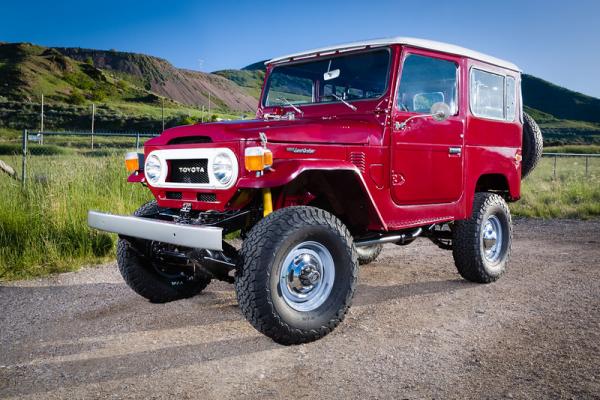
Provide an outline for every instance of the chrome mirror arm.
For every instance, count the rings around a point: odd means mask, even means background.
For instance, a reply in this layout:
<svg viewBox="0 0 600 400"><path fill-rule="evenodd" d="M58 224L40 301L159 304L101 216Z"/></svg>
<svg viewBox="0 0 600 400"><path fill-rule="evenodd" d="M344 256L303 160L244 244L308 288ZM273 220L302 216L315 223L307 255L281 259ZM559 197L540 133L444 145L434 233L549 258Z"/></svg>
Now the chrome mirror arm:
<svg viewBox="0 0 600 400"><path fill-rule="evenodd" d="M396 122L395 125L396 130L404 130L409 122L414 119L430 117L434 117L434 114L419 114L421 115L417 115L409 117L409 118L402 122Z"/></svg>

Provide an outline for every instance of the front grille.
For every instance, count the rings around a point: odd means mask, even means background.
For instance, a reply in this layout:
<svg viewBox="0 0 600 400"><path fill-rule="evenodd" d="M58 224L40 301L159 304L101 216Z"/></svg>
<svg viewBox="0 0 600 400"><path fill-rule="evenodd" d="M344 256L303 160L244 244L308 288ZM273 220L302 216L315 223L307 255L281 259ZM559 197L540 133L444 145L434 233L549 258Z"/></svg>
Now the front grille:
<svg viewBox="0 0 600 400"><path fill-rule="evenodd" d="M199 184L204 184L209 183L209 177L207 169L208 161L207 159L185 159L181 160L170 160L170 175L168 179L169 182Z"/></svg>
<svg viewBox="0 0 600 400"><path fill-rule="evenodd" d="M203 202L216 202L216 194L212 193L198 193L197 196L197 200Z"/></svg>
<svg viewBox="0 0 600 400"><path fill-rule="evenodd" d="M166 198L169 199L173 199L178 200L182 199L182 192L166 192Z"/></svg>

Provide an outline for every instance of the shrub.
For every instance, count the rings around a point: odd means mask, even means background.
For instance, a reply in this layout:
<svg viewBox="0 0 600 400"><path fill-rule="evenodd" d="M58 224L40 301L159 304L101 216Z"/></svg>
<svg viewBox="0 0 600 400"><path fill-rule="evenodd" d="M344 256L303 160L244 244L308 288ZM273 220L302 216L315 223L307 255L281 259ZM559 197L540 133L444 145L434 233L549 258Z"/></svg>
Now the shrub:
<svg viewBox="0 0 600 400"><path fill-rule="evenodd" d="M81 105L85 104L86 100L86 99L82 93L73 91L67 99L68 103L75 105Z"/></svg>

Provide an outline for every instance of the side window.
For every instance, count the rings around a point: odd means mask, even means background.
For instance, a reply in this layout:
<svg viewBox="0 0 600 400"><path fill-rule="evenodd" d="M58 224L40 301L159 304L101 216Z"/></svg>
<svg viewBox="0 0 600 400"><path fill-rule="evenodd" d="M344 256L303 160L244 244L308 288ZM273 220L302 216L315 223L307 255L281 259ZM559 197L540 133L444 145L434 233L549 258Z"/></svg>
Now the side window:
<svg viewBox="0 0 600 400"><path fill-rule="evenodd" d="M453 62L419 55L409 54L404 61L397 101L398 109L406 111L420 113L429 113L432 105L437 102L444 102L450 107L452 114L456 114L457 110L457 64Z"/></svg>
<svg viewBox="0 0 600 400"><path fill-rule="evenodd" d="M506 98L505 102L506 112L506 121L514 121L516 112L516 89L515 78L508 76L506 78Z"/></svg>
<svg viewBox="0 0 600 400"><path fill-rule="evenodd" d="M504 103L505 99L504 92L504 76L472 68L470 76L470 100L471 112L476 116L495 119L504 119Z"/></svg>

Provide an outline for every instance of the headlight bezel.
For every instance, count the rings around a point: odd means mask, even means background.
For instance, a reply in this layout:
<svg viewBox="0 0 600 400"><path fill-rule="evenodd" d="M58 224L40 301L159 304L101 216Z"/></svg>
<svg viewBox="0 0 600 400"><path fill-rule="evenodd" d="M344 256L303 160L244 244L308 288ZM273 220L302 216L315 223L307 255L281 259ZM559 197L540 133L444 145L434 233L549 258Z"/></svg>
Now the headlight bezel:
<svg viewBox="0 0 600 400"><path fill-rule="evenodd" d="M163 164L161 160L158 156L154 154L150 154L144 163L144 173L147 181L151 184L155 184L159 182L162 176L164 168L163 169ZM148 165L152 163L154 165Z"/></svg>
<svg viewBox="0 0 600 400"><path fill-rule="evenodd" d="M234 174L234 170L235 164L231 157L228 153L222 152L218 152L212 159L211 165L210 172L212 176L220 185L227 186L232 180ZM223 177L219 178L219 174L224 174Z"/></svg>

